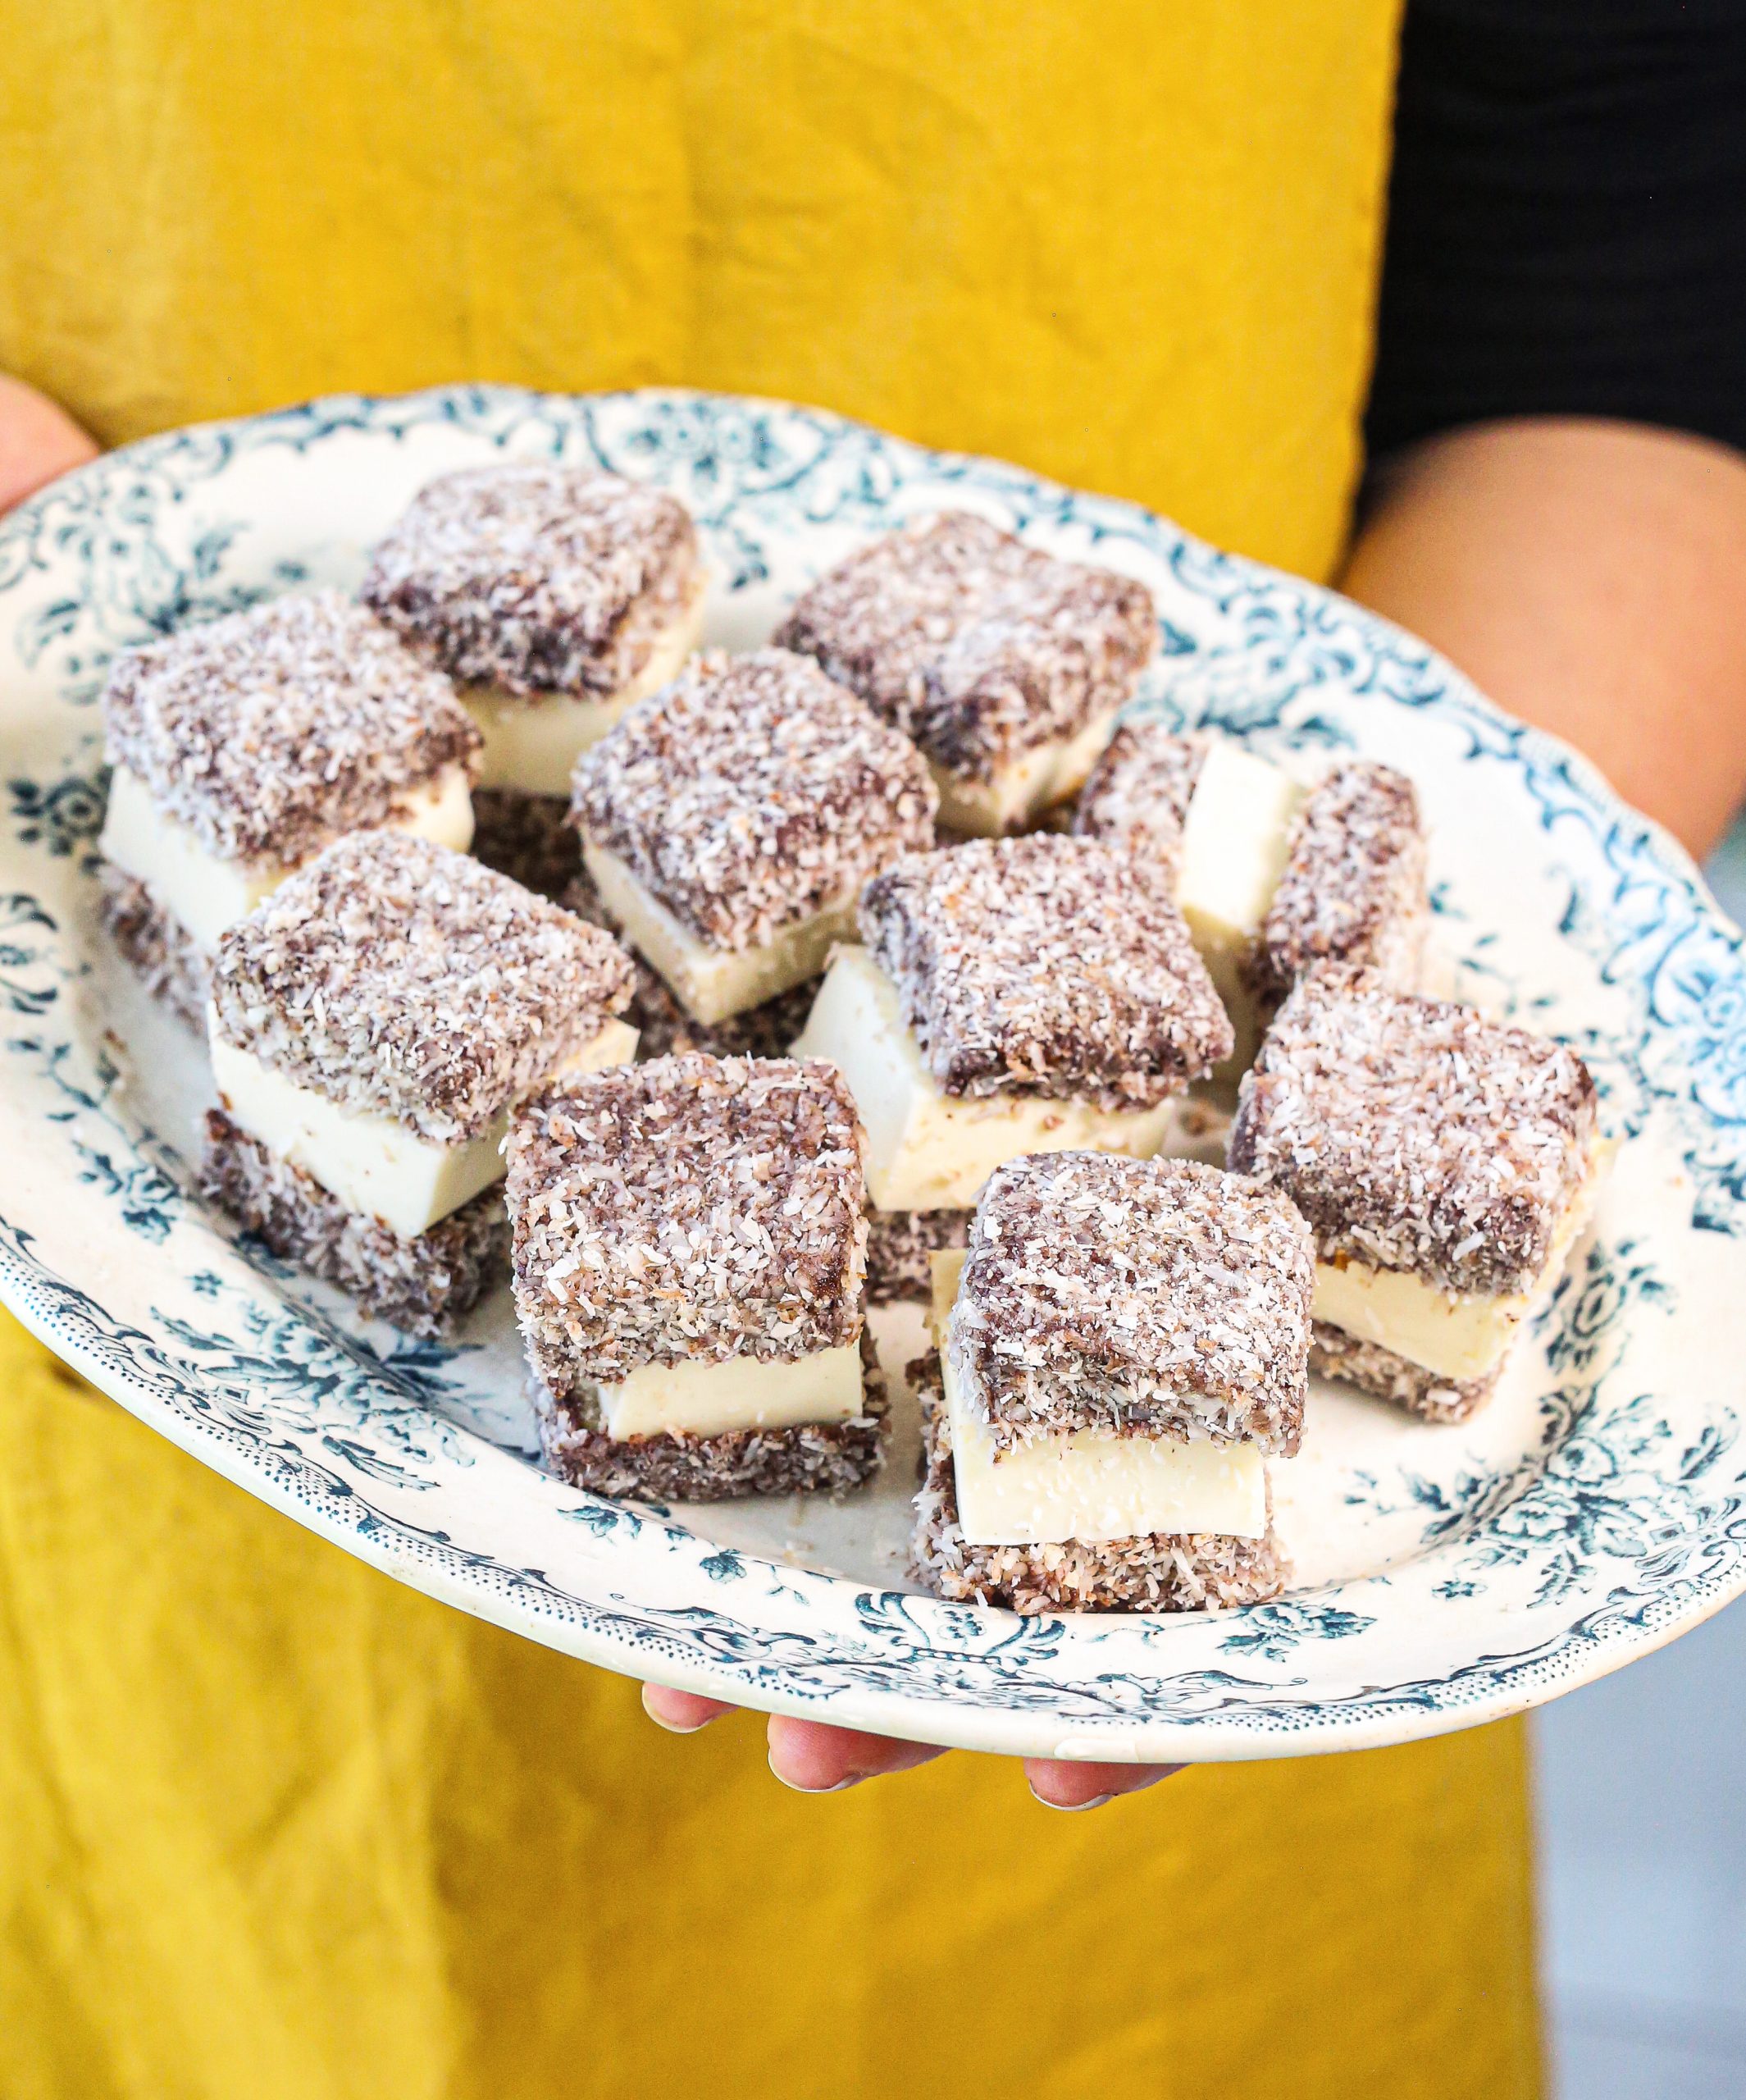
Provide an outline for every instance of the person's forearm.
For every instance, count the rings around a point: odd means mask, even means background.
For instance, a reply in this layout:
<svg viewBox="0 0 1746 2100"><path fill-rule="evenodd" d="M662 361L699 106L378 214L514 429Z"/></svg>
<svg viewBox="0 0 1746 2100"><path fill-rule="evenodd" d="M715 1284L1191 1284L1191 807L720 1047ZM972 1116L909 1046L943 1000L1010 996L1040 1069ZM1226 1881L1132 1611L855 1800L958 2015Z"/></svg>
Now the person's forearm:
<svg viewBox="0 0 1746 2100"><path fill-rule="evenodd" d="M1461 430L1415 445L1383 466L1377 496L1355 544L1341 587L1436 646L1511 713L1554 732L1590 756L1627 799L1666 826L1697 856L1708 851L1746 792L1746 459L1720 445L1644 427L1584 420L1524 419Z"/></svg>

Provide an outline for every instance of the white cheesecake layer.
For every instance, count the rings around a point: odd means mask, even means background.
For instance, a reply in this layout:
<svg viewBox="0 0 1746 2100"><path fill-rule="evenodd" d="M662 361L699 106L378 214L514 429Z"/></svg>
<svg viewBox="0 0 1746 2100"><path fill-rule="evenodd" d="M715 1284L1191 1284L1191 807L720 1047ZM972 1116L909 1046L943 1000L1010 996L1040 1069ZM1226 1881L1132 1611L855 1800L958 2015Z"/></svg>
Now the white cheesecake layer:
<svg viewBox="0 0 1746 2100"><path fill-rule="evenodd" d="M1485 1376L1495 1370L1553 1290L1571 1249L1585 1229L1616 1145L1605 1140L1598 1145L1583 1185L1564 1215L1541 1273L1527 1290L1509 1294L1451 1294L1405 1271L1379 1269L1349 1259L1343 1264L1317 1262L1311 1316L1358 1340L1382 1346L1440 1378L1460 1384Z"/></svg>
<svg viewBox="0 0 1746 2100"><path fill-rule="evenodd" d="M1242 979L1241 963L1259 934L1287 862L1292 829L1307 791L1280 769L1233 744L1215 742L1206 751L1184 819L1176 899L1236 1034L1234 1051L1217 1075L1228 1078L1248 1068L1258 1048L1260 1029L1252 997Z"/></svg>
<svg viewBox="0 0 1746 2100"><path fill-rule="evenodd" d="M938 823L948 829L974 836L997 836L1022 828L1049 807L1074 794L1083 786L1114 731L1115 710L1096 717L1071 740L1033 747L985 780L969 779L929 765L940 796Z"/></svg>
<svg viewBox="0 0 1746 2100"><path fill-rule="evenodd" d="M143 884L200 946L211 951L224 931L250 912L295 870L286 866L225 860L207 851L190 829L159 809L145 783L124 766L113 769L99 850L107 861ZM472 843L473 824L468 781L463 767L444 767L426 788L408 792L405 814L388 826L464 851Z"/></svg>
<svg viewBox="0 0 1746 2100"><path fill-rule="evenodd" d="M584 842L583 859L604 904L629 940L659 973L694 1019L707 1025L759 1005L820 972L832 947L855 930L855 900L853 896L783 929L772 943L741 952L708 946L651 894L620 857L592 842Z"/></svg>
<svg viewBox="0 0 1746 2100"><path fill-rule="evenodd" d="M499 1151L510 1121L507 1110L476 1138L454 1145L440 1145L392 1117L349 1110L290 1080L220 1036L209 1023L208 1040L213 1073L221 1100L234 1121L274 1154L303 1169L354 1213L377 1217L403 1238L417 1237L501 1177L506 1169ZM614 1019L553 1075L581 1075L628 1061L634 1055L637 1031Z"/></svg>
<svg viewBox="0 0 1746 2100"><path fill-rule="evenodd" d="M825 1058L838 1066L850 1085L867 1134L867 1179L870 1200L878 1209L894 1211L969 1207L996 1167L1027 1153L1092 1148L1145 1157L1156 1153L1176 1130L1180 1105L1174 1098L1151 1108L1114 1112L1085 1102L1015 1094L963 1099L947 1096L927 1068L903 1016L896 988L864 947L838 950L792 1054Z"/></svg>
<svg viewBox="0 0 1746 2100"><path fill-rule="evenodd" d="M613 1439L649 1436L669 1431L700 1436L849 1421L861 1413L864 1403L860 1347L858 1341L796 1360L768 1362L741 1357L716 1363L690 1363L644 1367L618 1385L598 1388L604 1431Z"/></svg>
<svg viewBox="0 0 1746 2100"><path fill-rule="evenodd" d="M697 645L704 613L702 592L658 639L643 669L618 692L604 698L579 698L554 692L529 698L486 685L459 687L458 695L484 737L480 786L535 795L568 797L572 769L579 754L604 737L631 706L671 682Z"/></svg>
<svg viewBox="0 0 1746 2100"><path fill-rule="evenodd" d="M1219 1446L1209 1442L1083 1430L1044 1436L1001 1453L968 1394L948 1348L941 1348L942 1375L960 1527L968 1543L984 1545L1101 1542L1156 1533L1210 1533L1255 1538L1265 1533L1267 1519L1265 1458L1256 1445ZM941 1334L965 1257L957 1252L934 1258L936 1333Z"/></svg>
<svg viewBox="0 0 1746 2100"><path fill-rule="evenodd" d="M1238 948L1253 940L1259 933L1286 865L1292 829L1307 791L1282 769L1230 742L1210 744L1198 774L1183 828L1177 899L1198 941Z"/></svg>

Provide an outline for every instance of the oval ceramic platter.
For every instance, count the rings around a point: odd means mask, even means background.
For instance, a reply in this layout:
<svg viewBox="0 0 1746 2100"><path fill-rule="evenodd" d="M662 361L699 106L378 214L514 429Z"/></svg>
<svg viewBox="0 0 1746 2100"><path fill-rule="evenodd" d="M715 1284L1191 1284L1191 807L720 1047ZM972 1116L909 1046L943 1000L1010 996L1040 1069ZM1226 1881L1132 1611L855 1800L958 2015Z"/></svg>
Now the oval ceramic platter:
<svg viewBox="0 0 1746 2100"><path fill-rule="evenodd" d="M595 1663L768 1708L982 1750L1127 1760L1243 1757L1361 1747L1460 1727L1533 1705L1658 1646L1746 1586L1746 974L1739 943L1681 855L1560 746L1509 722L1422 646L1333 596L1204 546L1157 517L985 461L932 454L828 415L737 399L651 392L580 399L464 388L387 400L345 398L144 442L52 486L0 530L0 1292L27 1323L93 1381L181 1447L324 1536L442 1600ZM1137 573L1157 594L1164 645L1141 705L1236 735L1298 767L1352 746L1408 770L1427 805L1441 945L1466 994L1572 1041L1592 1063L1625 1145L1596 1226L1491 1407L1468 1426L1429 1427L1331 1386L1313 1390L1302 1457L1276 1469L1281 1530L1298 1573L1284 1600L1219 1615L1029 1617L943 1605L918 1593L905 1568L917 1432L900 1390L891 1459L873 1491L841 1504L769 1502L672 1510L595 1500L537 1469L507 1291L445 1347L398 1340L238 1239L189 1194L189 1157L208 1082L198 1046L140 997L95 928L92 861L104 794L97 696L112 651L285 590L359 578L371 541L433 474L510 453L586 460L672 488L699 518L712 564L711 639L753 644L806 581L866 536L942 504L977 509L1050 549ZM915 1314L875 1318L888 1367L915 1353Z"/></svg>

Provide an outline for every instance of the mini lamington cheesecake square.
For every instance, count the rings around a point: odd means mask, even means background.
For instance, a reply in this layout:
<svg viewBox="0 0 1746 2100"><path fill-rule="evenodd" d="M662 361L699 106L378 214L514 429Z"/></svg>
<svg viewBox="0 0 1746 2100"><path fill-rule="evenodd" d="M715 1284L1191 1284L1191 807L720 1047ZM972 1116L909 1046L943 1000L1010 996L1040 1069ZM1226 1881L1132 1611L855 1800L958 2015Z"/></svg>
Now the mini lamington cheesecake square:
<svg viewBox="0 0 1746 2100"><path fill-rule="evenodd" d="M105 917L119 945L157 993L197 1025L203 1021L212 952L220 935L333 839L353 831L395 828L464 850L473 834L469 788L477 770L480 738L445 678L420 660L371 614L333 591L278 600L121 655L112 667L103 703L112 779L101 843Z"/></svg>
<svg viewBox="0 0 1746 2100"><path fill-rule="evenodd" d="M1279 1597L1290 1577L1290 1564L1272 1527L1270 1498L1264 1495L1265 1526L1256 1534L1159 1531L1098 1541L973 1542L965 1536L957 1499L957 1463L939 1353L933 1350L909 1367L908 1376L921 1409L923 1473L912 1543L912 1571L923 1586L946 1600L1005 1607L1025 1614L1070 1610L1174 1612L1233 1608Z"/></svg>
<svg viewBox="0 0 1746 2100"><path fill-rule="evenodd" d="M1287 1194L1313 1228L1316 1249L1315 1311L1316 1366L1436 1420L1462 1419L1489 1395L1513 1344L1550 1291L1589 1217L1612 1148L1599 1130L1595 1084L1580 1057L1567 1048L1450 1002L1397 993L1375 972L1335 966L1313 971L1287 999L1242 1087L1229 1151L1232 1168L1261 1178Z"/></svg>
<svg viewBox="0 0 1746 2100"><path fill-rule="evenodd" d="M973 1204L995 1167L1023 1153L1086 1148L1149 1156L1172 1135L1183 1092L1230 1051L1231 1029L1183 921L1160 883L1119 848L1050 833L975 842L909 858L868 885L859 912L864 945L837 952L796 1052L831 1058L846 1075L868 1132L868 1187L881 1211L937 1211Z"/></svg>
<svg viewBox="0 0 1746 2100"><path fill-rule="evenodd" d="M1274 1191L1201 1164L1072 1153L1019 1160L996 1174L975 1214L966 1255L936 1257L937 1364L923 1375L927 1474L919 1501L915 1560L919 1577L942 1595L1036 1608L1183 1609L1275 1594L1285 1572L1271 1526L1265 1459L1297 1450L1306 1390L1313 1260L1307 1226Z"/></svg>
<svg viewBox="0 0 1746 2100"><path fill-rule="evenodd" d="M209 1116L203 1184L207 1194L278 1253L349 1290L366 1309L417 1331L433 1331L463 1311L501 1271L509 1236L500 1193L501 1149L513 1102L542 1080L616 1064L634 1054L635 1034L618 1017L631 997L631 963L609 937L460 853L390 832L342 839L221 938L212 977L208 1045L221 1107Z"/></svg>
<svg viewBox="0 0 1746 2100"><path fill-rule="evenodd" d="M1370 761L1351 760L1336 765L1307 791L1292 826L1283 866L1245 966L1245 982L1265 1021L1306 973L1328 962L1366 967L1399 991L1416 989L1429 917L1425 840L1416 792L1411 781L1393 769Z"/></svg>
<svg viewBox="0 0 1746 2100"><path fill-rule="evenodd" d="M1395 769L1369 761L1344 760L1311 786L1237 743L1203 735L1179 735L1158 723L1123 724L1081 796L1074 825L1078 834L1118 841L1165 870L1236 1029L1233 1070L1247 1068L1265 1023L1305 970L1324 961L1347 962L1379 970L1404 990L1416 988L1428 916L1425 840L1413 784Z"/></svg>
<svg viewBox="0 0 1746 2100"><path fill-rule="evenodd" d="M568 1480L603 1493L692 1500L852 1486L878 1464L885 1408L864 1328L864 1189L855 1109L839 1074L818 1061L714 1058L694 1052L548 1087L522 1105L511 1127L507 1194L514 1233L514 1290L549 1460Z"/></svg>
<svg viewBox="0 0 1746 2100"><path fill-rule="evenodd" d="M818 580L796 604L775 637L778 645L809 655L921 747L940 787L941 825L959 833L988 835L1020 829L1079 788L1156 647L1158 628L1153 600L1143 584L1112 571L1058 559L970 514L950 513L919 520L863 548Z"/></svg>
<svg viewBox="0 0 1746 2100"><path fill-rule="evenodd" d="M853 929L857 896L868 878L934 838L935 792L914 747L807 660L781 650L739 655L706 653L663 693L645 703L577 763L573 804L586 866L604 905L695 1020L708 1025L761 1004L818 975L832 945Z"/></svg>
<svg viewBox="0 0 1746 2100"><path fill-rule="evenodd" d="M548 461L508 460L448 474L428 484L376 547L362 592L366 603L454 681L484 739L478 806L480 856L533 887L553 892L575 856L563 825L574 759L641 698L675 677L700 637L706 584L694 524L685 506L672 495L591 468Z"/></svg>

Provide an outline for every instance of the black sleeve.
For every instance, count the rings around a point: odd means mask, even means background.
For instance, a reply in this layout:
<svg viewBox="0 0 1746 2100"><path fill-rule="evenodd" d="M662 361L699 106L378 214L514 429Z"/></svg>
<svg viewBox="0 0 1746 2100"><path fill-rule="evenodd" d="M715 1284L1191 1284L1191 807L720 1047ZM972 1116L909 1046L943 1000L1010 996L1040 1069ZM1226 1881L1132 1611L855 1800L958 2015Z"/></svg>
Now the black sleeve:
<svg viewBox="0 0 1746 2100"><path fill-rule="evenodd" d="M1589 414L1673 427L1746 449L1746 0L1408 0L1402 41L1393 169L1367 438L1373 459L1418 438L1483 419L1527 414Z"/></svg>

